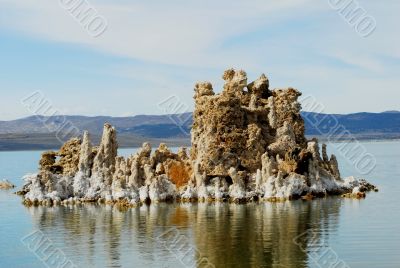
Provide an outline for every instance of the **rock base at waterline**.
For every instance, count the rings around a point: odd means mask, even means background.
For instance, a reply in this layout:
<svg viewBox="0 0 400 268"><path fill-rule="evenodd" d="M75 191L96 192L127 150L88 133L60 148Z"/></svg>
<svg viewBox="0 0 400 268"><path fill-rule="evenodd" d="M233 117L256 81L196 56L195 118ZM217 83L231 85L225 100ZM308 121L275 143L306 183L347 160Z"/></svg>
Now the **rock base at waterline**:
<svg viewBox="0 0 400 268"><path fill-rule="evenodd" d="M10 181L6 180L2 180L1 182L0 180L0 189L3 190L8 190L14 188L15 188L15 184L14 186Z"/></svg>

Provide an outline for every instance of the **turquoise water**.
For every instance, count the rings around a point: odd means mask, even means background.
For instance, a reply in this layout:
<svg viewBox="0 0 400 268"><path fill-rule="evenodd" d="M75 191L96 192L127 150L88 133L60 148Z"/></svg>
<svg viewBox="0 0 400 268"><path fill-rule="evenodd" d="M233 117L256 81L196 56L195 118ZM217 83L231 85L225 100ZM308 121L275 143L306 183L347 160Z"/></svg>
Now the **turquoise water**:
<svg viewBox="0 0 400 268"><path fill-rule="evenodd" d="M399 204L400 190L400 142L371 142L361 144L377 159L377 166L365 178L379 186L380 192L368 194L365 200L344 199L336 197L306 201L295 201L280 203L265 203L241 205L229 204L164 204L138 207L124 211L108 206L89 205L65 207L23 207L20 197L13 194L14 190L0 192L0 267L61 267L61 263L68 267L146 267L333 267L400 267L400 208ZM41 151L27 151L23 152L0 152L0 179L8 179L18 186L22 184L21 177L26 173L35 172ZM343 176L357 175L357 169L338 152L337 154ZM123 149L119 153L125 155L132 153L135 149ZM327 151L337 151L337 145L330 144ZM51 252L64 255L57 262ZM36 239L44 241L41 249Z"/></svg>

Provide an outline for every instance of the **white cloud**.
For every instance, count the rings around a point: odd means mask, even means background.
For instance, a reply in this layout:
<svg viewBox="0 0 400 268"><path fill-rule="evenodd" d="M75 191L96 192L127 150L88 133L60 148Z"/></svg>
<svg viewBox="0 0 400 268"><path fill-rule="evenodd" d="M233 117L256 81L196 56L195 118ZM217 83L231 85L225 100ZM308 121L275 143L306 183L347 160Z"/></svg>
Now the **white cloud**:
<svg viewBox="0 0 400 268"><path fill-rule="evenodd" d="M337 12L329 7L328 1L294 0L271 0L235 1L229 0L179 1L122 1L88 0L108 21L108 28L102 36L94 39L60 6L58 0L0 0L0 28L14 31L36 38L53 42L63 42L130 59L138 60L144 64L125 64L100 71L145 83L139 87L141 96L136 98L137 104L124 110L120 106L113 110L111 106L107 107L108 111L127 115L130 109L135 113L158 113L153 104L145 106L144 102L153 96L164 98L171 94L179 94L186 103L192 103L192 88L196 80L212 80L217 92L222 83L220 77L223 69L231 66L248 70L250 79L256 79L261 72L267 72L271 79L271 85L275 87L293 86L326 102L327 112L347 112L398 109L395 101L400 95L393 90L400 82L396 75L399 71L400 45L400 36L396 34L400 19L397 14L400 4L397 0L387 0L384 5L376 1L359 1L363 6L377 21L377 30L367 38L360 37ZM89 106L80 106L83 113L96 114L96 102ZM128 86L120 90L125 98L129 99L132 88ZM380 88L380 97L376 98L373 93ZM98 102L107 106L108 99ZM102 92L101 97L108 98ZM387 58L393 59L389 64ZM72 106L64 110L70 111Z"/></svg>
<svg viewBox="0 0 400 268"><path fill-rule="evenodd" d="M172 2L156 1L115 2L111 4L104 1L89 1L108 21L109 27L103 35L98 38L93 38L87 35L80 25L55 0L1 0L0 5L14 14L4 19L2 24L34 36L51 40L86 45L104 51L127 57L164 63L194 66L204 66L215 65L218 61L218 53L213 54L217 57L210 57L210 48L216 47L228 37L240 34L269 23L279 13L285 16L284 11L304 7L309 0L293 1L295 0L273 1L268 2L262 1L203 1L199 2L177 1Z"/></svg>

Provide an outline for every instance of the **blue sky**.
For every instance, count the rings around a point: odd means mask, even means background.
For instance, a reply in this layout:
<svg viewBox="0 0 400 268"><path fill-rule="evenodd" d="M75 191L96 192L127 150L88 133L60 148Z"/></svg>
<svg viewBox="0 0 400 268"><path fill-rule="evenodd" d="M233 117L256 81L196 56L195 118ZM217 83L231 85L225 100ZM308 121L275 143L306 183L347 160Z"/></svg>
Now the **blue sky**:
<svg viewBox="0 0 400 268"><path fill-rule="evenodd" d="M23 98L35 91L41 91L60 114L68 114L126 116L140 114L160 114L164 112L158 104L173 95L178 96L188 109L193 109L193 89L195 82L207 80L213 83L215 91L220 92L222 85L221 75L225 69L232 67L246 70L250 81L264 73L269 77L271 88L290 87L299 88L306 96L312 95L325 107L323 111L333 113L346 113L363 111L378 112L388 110L399 110L400 56L399 16L400 2L395 0L377 1L372 0L354 1L376 20L376 30L367 37L363 37L329 4L334 0L308 0L200 1L163 1L91 0L87 1L107 20L108 28L97 38L90 36L71 14L60 5L60 0L0 0L0 120L8 120L32 115L20 102Z"/></svg>

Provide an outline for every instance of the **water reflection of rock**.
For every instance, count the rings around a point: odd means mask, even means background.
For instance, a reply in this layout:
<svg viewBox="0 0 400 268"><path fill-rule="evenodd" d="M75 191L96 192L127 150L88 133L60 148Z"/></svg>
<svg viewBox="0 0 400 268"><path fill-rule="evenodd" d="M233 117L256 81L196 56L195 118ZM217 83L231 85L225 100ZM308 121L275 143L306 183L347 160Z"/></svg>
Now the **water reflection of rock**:
<svg viewBox="0 0 400 268"><path fill-rule="evenodd" d="M334 224L331 220L335 219L329 215L338 215L339 203L333 199L316 202L291 202L256 205L257 204L223 206L217 205L215 207L199 206L194 228L196 235L196 245L203 254L209 257L211 262L218 267L305 267L307 262L307 256L294 241L296 237L310 230L320 232L330 224ZM306 243L306 239L299 242ZM307 244L302 247L307 249Z"/></svg>
<svg viewBox="0 0 400 268"><path fill-rule="evenodd" d="M310 202L301 201L295 202L250 204L242 205L222 203L211 204L163 204L147 206L120 211L115 207L107 207L91 205L64 207L32 207L28 208L34 219L35 226L41 230L79 266L93 266L122 267L135 265L151 265L148 267L183 267L180 261L180 257L173 254L163 246L163 242L172 243L161 235L175 226L191 245L185 245L196 249L199 254L193 255L193 263L204 256L216 267L307 267L308 255L293 241L296 237L310 230L323 234L325 229L335 229L339 213L340 199L330 198ZM302 248L307 248L308 238L301 240Z"/></svg>

